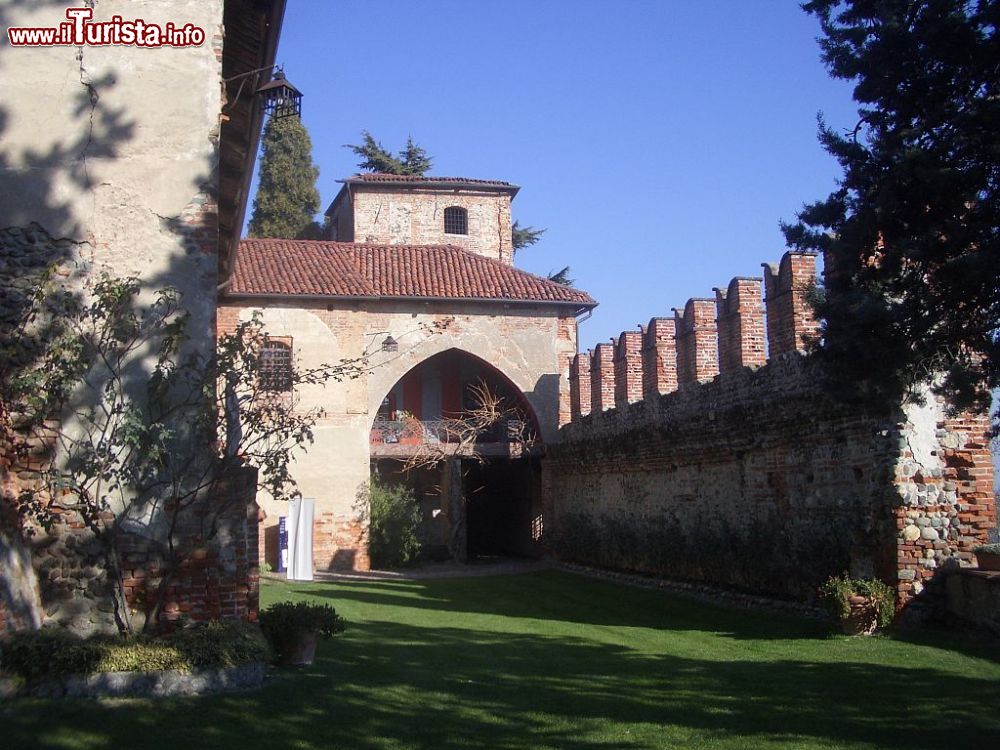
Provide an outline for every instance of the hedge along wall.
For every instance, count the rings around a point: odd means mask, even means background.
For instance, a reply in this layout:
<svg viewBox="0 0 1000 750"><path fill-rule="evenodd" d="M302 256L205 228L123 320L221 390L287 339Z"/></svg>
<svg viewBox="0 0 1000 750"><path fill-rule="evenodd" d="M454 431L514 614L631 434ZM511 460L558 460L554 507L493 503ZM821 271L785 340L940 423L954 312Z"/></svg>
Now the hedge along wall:
<svg viewBox="0 0 1000 750"><path fill-rule="evenodd" d="M971 564L973 545L985 540L993 521L992 464L985 439L987 417L972 415L949 419L935 400L880 414L833 402L819 386L815 365L799 350L816 325L805 299L814 277L815 258L790 252L775 266L765 265L768 320L765 328L760 279L736 279L713 300L692 300L674 315L674 330L658 317L641 330L642 346L625 336L578 356L570 370L573 417L543 463L547 541L561 558L611 568L649 573L807 599L826 577L845 571L878 576L896 587L901 605L924 590L942 566ZM641 388L616 378L641 379ZM764 359L765 329L770 357Z"/></svg>

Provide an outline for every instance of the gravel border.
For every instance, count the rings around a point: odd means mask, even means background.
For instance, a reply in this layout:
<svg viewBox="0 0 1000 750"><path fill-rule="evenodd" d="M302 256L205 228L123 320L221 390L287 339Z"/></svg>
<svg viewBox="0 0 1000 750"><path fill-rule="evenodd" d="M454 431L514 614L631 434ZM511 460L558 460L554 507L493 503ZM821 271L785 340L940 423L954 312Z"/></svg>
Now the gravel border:
<svg viewBox="0 0 1000 750"><path fill-rule="evenodd" d="M262 685L266 675L266 665L261 662L253 662L233 667L199 670L190 673L173 670L146 672L133 671L100 673L89 675L71 675L18 686L13 680L5 679L6 685L0 684L0 700L25 697L46 698L156 697L187 696L254 689Z"/></svg>

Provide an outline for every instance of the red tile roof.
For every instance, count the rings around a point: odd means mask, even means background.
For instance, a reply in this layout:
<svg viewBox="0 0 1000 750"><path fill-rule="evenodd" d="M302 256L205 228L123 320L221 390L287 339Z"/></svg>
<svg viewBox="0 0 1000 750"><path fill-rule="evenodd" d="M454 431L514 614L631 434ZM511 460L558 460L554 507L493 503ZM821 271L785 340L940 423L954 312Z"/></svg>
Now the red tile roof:
<svg viewBox="0 0 1000 750"><path fill-rule="evenodd" d="M516 301L571 304L589 308L597 304L587 293L528 273L496 260L484 257L454 246L375 245L318 241L270 239L243 239L239 246L232 280L227 292L228 296L309 296L399 298L437 298L496 301Z"/></svg>
<svg viewBox="0 0 1000 750"><path fill-rule="evenodd" d="M505 181L455 177L420 176L414 175L399 175L387 173L360 173L339 181L355 183L359 182L370 183L421 183L425 184L446 183L467 183L473 185L482 185L509 188L516 188L510 183Z"/></svg>

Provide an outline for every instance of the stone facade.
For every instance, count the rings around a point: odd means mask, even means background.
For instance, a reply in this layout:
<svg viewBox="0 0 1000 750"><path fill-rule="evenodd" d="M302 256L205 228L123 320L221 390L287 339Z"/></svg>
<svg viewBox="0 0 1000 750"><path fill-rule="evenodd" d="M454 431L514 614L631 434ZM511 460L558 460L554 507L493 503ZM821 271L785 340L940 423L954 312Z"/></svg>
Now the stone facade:
<svg viewBox="0 0 1000 750"><path fill-rule="evenodd" d="M253 139L256 125L245 121L243 111L255 111L251 96L234 103L224 93L223 68L235 71L260 68L272 54L283 4L237 0L178 0L156 3L104 0L87 5L96 24L118 18L181 27L189 24L204 31L204 43L186 47L143 48L129 45L29 47L0 46L0 65L6 81L0 147L0 325L15 319L23 307L23 294L47 263L57 263L59 281L83 294L97 274L139 277L145 301L166 286L178 289L190 318L188 348L213 351L215 304L220 265L220 196L234 206L243 198L233 189L221 196L219 164L226 126L233 138ZM114 524L112 514L88 522L64 511L50 529L30 528L10 513L19 492L34 485L32 461L49 459L50 455L30 457L27 465L0 444L0 483L3 493L1 534L6 564L0 566L0 631L57 622L83 632L114 629L107 601L110 585L102 538ZM222 617L253 619L256 611L256 530L252 488L234 486L207 500L211 508L194 508L196 518L217 517L223 530L209 539L192 527L177 531L177 553L188 558L167 592L165 621ZM140 620L149 600L147 587L161 568L162 538L124 531L119 541L127 601ZM44 3L5 3L2 14L5 27L54 27L66 22L65 7ZM249 181L249 167L227 173L230 182ZM224 29L224 19L247 21L249 29ZM11 428L0 402L0 429ZM223 49L227 31L238 44Z"/></svg>
<svg viewBox="0 0 1000 750"><path fill-rule="evenodd" d="M376 413L389 392L408 372L437 354L455 349L495 367L522 393L537 419L543 442L557 439L559 427L569 419L569 362L577 350L575 317L551 306L475 302L331 301L319 304L293 300L257 302L223 299L218 312L219 333L225 333L258 311L270 335L291 339L294 359L304 369L346 360L367 360L362 376L320 386L302 386L294 395L297 410L323 412L314 430L315 443L297 457L291 469L305 498L315 498L314 563L317 570L367 569L366 531L355 503L359 487L369 479L371 460L369 438ZM286 514L284 505L263 495L259 500L267 515L263 533L273 547L278 518ZM383 352L379 344L389 334L399 343L397 352Z"/></svg>
<svg viewBox="0 0 1000 750"><path fill-rule="evenodd" d="M843 572L878 576L894 585L901 605L940 586L938 571L972 564L972 547L985 541L995 521L992 462L986 438L989 425L986 415L948 416L934 397L881 414L832 401L819 385L821 375L801 348L817 328L805 298L813 283L814 257L787 253L767 285L769 360L763 360L763 307L759 280L733 279L724 295L717 290L718 338L710 301L692 300L677 317L676 370L682 387L675 391L652 374L670 372L670 336L654 339L650 330L667 331L658 318L646 326L641 369L646 374L646 399L610 407L592 396L589 415L582 394L622 392L628 370L595 366L609 344L579 355L572 364L573 418L543 461L547 541L563 558L600 566L725 585L808 600L826 577ZM719 375L706 365L721 362Z"/></svg>
<svg viewBox="0 0 1000 750"><path fill-rule="evenodd" d="M377 244L410 244L421 245L448 244L510 264L514 263L511 233L511 201L516 187L477 187L475 182L457 183L448 188L434 188L435 178L428 178L426 186L373 184L350 180L331 205L327 213L330 220L330 240ZM450 207L464 208L467 218L467 234L445 233L444 210Z"/></svg>

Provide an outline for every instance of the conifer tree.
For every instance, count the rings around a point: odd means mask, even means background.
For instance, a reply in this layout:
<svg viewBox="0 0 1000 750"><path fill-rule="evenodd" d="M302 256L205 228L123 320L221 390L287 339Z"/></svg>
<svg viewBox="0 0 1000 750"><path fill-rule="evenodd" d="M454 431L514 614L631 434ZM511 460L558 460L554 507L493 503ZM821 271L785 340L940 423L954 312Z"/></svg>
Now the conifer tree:
<svg viewBox="0 0 1000 750"><path fill-rule="evenodd" d="M931 379L955 407L988 406L991 391L1000 385L1000 38L1000 3L995 0L813 0L802 7L821 21L823 58L832 76L853 82L859 118L854 131L840 134L820 121L820 142L844 169L839 188L825 199L804 207L795 223L782 226L788 243L798 249L824 252L826 258L825 287L818 309L823 321L818 353L842 395L864 396L885 404L894 401Z"/></svg>
<svg viewBox="0 0 1000 750"><path fill-rule="evenodd" d="M550 272L546 277L549 281L566 286L574 286L575 282L575 279L569 276L571 269L568 265L558 271Z"/></svg>
<svg viewBox="0 0 1000 750"><path fill-rule="evenodd" d="M320 208L320 198L316 183L319 171L313 162L311 154L312 144L306 128L298 117L285 117L278 119L272 118L267 122L263 137L258 189L254 201L249 233L251 237L276 238L297 238L314 239L319 237L319 225L313 218Z"/></svg>
<svg viewBox="0 0 1000 750"><path fill-rule="evenodd" d="M515 220L512 225L512 245L515 253L519 250L537 243L546 229L536 229L532 226L520 226L519 222Z"/></svg>
<svg viewBox="0 0 1000 750"><path fill-rule="evenodd" d="M363 143L358 145L345 144L345 147L350 149L363 160L358 163L359 168L368 172L399 175L424 176L432 165L432 159L425 150L414 142L409 136L405 147L396 157L373 137L368 130L362 131Z"/></svg>
<svg viewBox="0 0 1000 750"><path fill-rule="evenodd" d="M423 148L414 142L412 136L408 137L405 148L394 155L387 149L368 131L363 130L361 144L344 144L362 159L358 164L358 168L366 172L424 177L432 166L432 159ZM532 226L520 226L518 220L512 223L512 246L514 252L537 243L546 229L536 229ZM556 275L563 279L568 268ZM572 284L572 280L564 281L557 282Z"/></svg>

